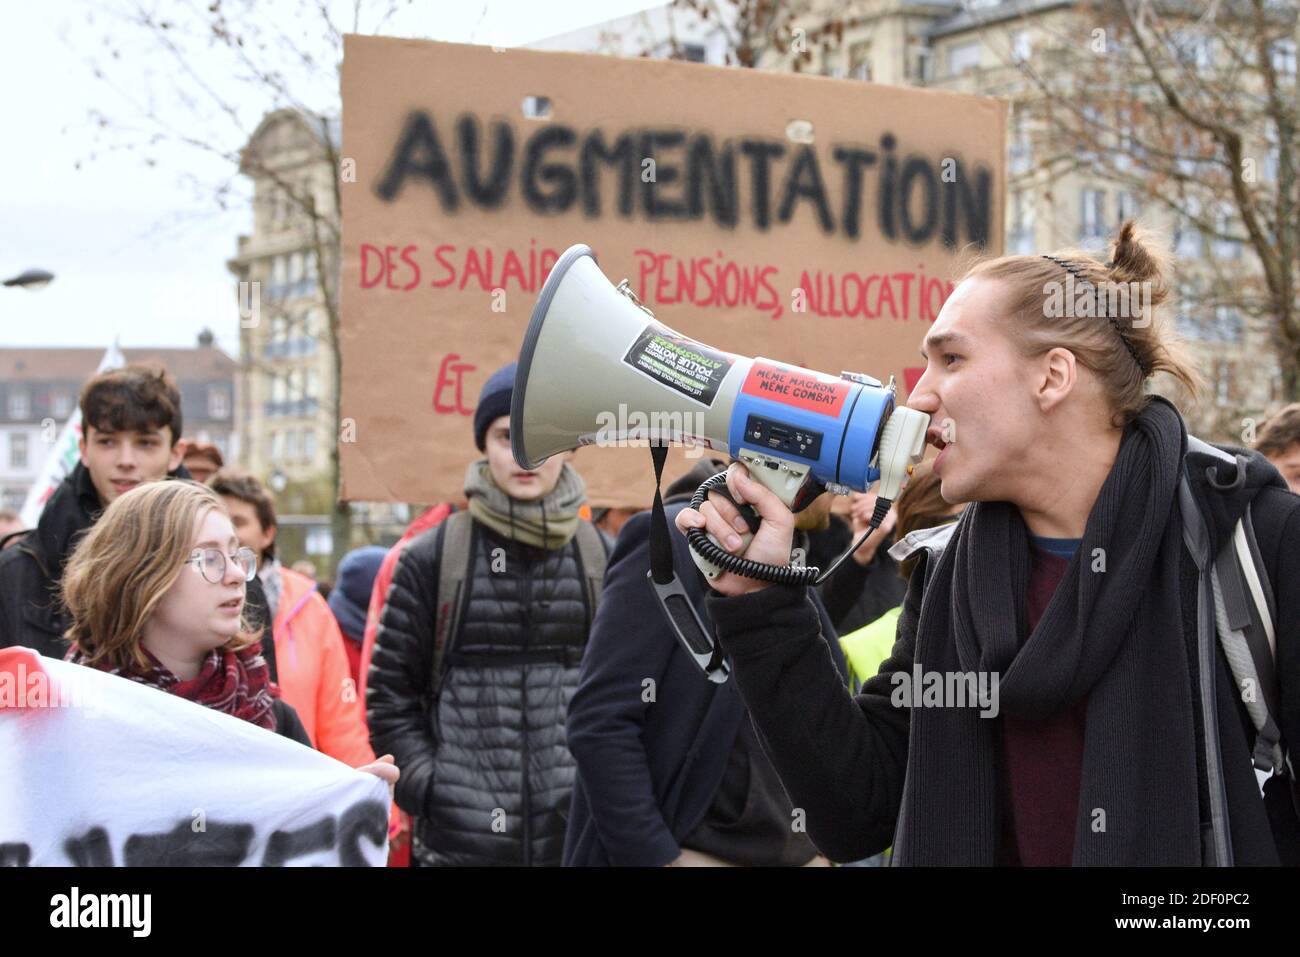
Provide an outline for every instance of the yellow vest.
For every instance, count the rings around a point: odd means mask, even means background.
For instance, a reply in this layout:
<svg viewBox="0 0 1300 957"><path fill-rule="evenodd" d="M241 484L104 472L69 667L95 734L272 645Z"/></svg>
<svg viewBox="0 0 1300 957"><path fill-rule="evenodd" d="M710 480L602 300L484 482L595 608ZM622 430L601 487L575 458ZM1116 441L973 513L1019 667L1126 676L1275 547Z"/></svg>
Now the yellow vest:
<svg viewBox="0 0 1300 957"><path fill-rule="evenodd" d="M856 695L864 682L876 675L882 663L888 659L896 638L897 624L902 611L900 606L892 609L871 623L840 637L839 642L849 670L849 688Z"/></svg>

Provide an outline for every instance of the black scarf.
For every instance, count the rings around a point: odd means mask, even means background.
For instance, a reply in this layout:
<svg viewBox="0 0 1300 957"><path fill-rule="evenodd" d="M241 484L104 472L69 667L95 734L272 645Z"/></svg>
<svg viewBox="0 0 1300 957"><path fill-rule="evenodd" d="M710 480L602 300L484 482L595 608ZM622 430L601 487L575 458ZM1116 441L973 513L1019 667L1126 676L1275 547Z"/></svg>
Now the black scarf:
<svg viewBox="0 0 1300 957"><path fill-rule="evenodd" d="M1184 424L1171 403L1156 397L1126 429L1114 464L1089 515L1080 546L1036 628L1024 642L1030 557L1028 533L1018 509L1009 503L983 502L968 508L926 587L914 655L923 672L997 672L1000 711L1030 720L1056 714L1086 695L1086 728L1073 862L1077 865L1199 865L1201 861L1193 700L1182 625L1179 574L1182 539L1176 492L1186 441ZM908 767L895 848L895 861L905 865L994 865L1000 856L1000 724L974 707L917 707L912 709Z"/></svg>

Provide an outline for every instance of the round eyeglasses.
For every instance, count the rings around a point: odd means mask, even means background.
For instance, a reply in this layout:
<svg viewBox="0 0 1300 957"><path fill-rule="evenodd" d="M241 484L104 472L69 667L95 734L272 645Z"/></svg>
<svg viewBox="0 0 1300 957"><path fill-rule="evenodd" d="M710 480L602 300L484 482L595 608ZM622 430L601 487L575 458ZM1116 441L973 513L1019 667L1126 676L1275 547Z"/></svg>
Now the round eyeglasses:
<svg viewBox="0 0 1300 957"><path fill-rule="evenodd" d="M242 574L245 582L251 581L255 577L257 569L257 557L253 549L241 548L232 556L228 556L222 549L216 548L196 549L186 563L194 565L205 580L213 584L218 584L224 580L227 568L227 561L233 561Z"/></svg>

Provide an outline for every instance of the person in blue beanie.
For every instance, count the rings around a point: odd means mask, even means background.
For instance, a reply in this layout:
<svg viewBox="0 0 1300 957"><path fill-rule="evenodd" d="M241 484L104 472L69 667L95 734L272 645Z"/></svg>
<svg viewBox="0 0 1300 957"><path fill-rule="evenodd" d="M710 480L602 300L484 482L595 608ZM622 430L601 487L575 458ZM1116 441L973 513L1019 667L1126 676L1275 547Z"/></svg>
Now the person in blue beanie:
<svg viewBox="0 0 1300 957"><path fill-rule="evenodd" d="M364 546L348 552L338 566L335 584L328 597L328 605L338 623L345 640L345 646L353 681L358 683L361 652L369 603L375 580L387 550L379 546Z"/></svg>
<svg viewBox="0 0 1300 957"><path fill-rule="evenodd" d="M473 419L475 445L484 456L469 464L464 489L469 505L411 542L401 555L388 590L366 678L367 717L372 741L392 748L403 771L396 804L416 819L412 843L412 865L559 865L576 765L565 743L566 707L578 683L579 667L599 598L609 548L595 527L578 515L586 487L565 454L553 456L535 470L523 469L512 459L509 416L515 373L514 363L496 371L484 385Z"/></svg>

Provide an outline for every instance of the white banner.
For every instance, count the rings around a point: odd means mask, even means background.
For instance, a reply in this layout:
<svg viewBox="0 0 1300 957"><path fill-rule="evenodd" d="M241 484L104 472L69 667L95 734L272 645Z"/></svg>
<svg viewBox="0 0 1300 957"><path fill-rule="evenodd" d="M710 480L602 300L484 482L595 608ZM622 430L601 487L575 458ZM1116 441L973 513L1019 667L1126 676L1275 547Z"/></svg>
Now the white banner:
<svg viewBox="0 0 1300 957"><path fill-rule="evenodd" d="M79 459L78 443L81 435L81 411L78 403L73 410L46 456L40 472L29 490L21 510L20 516L24 527L35 528L46 502L66 476L72 471ZM127 364L116 340L105 352L96 371L96 375L108 370L122 367Z"/></svg>
<svg viewBox="0 0 1300 957"><path fill-rule="evenodd" d="M388 787L382 780L272 732L136 682L39 655L27 648L0 649L0 814L0 866L383 866L387 859Z"/></svg>

